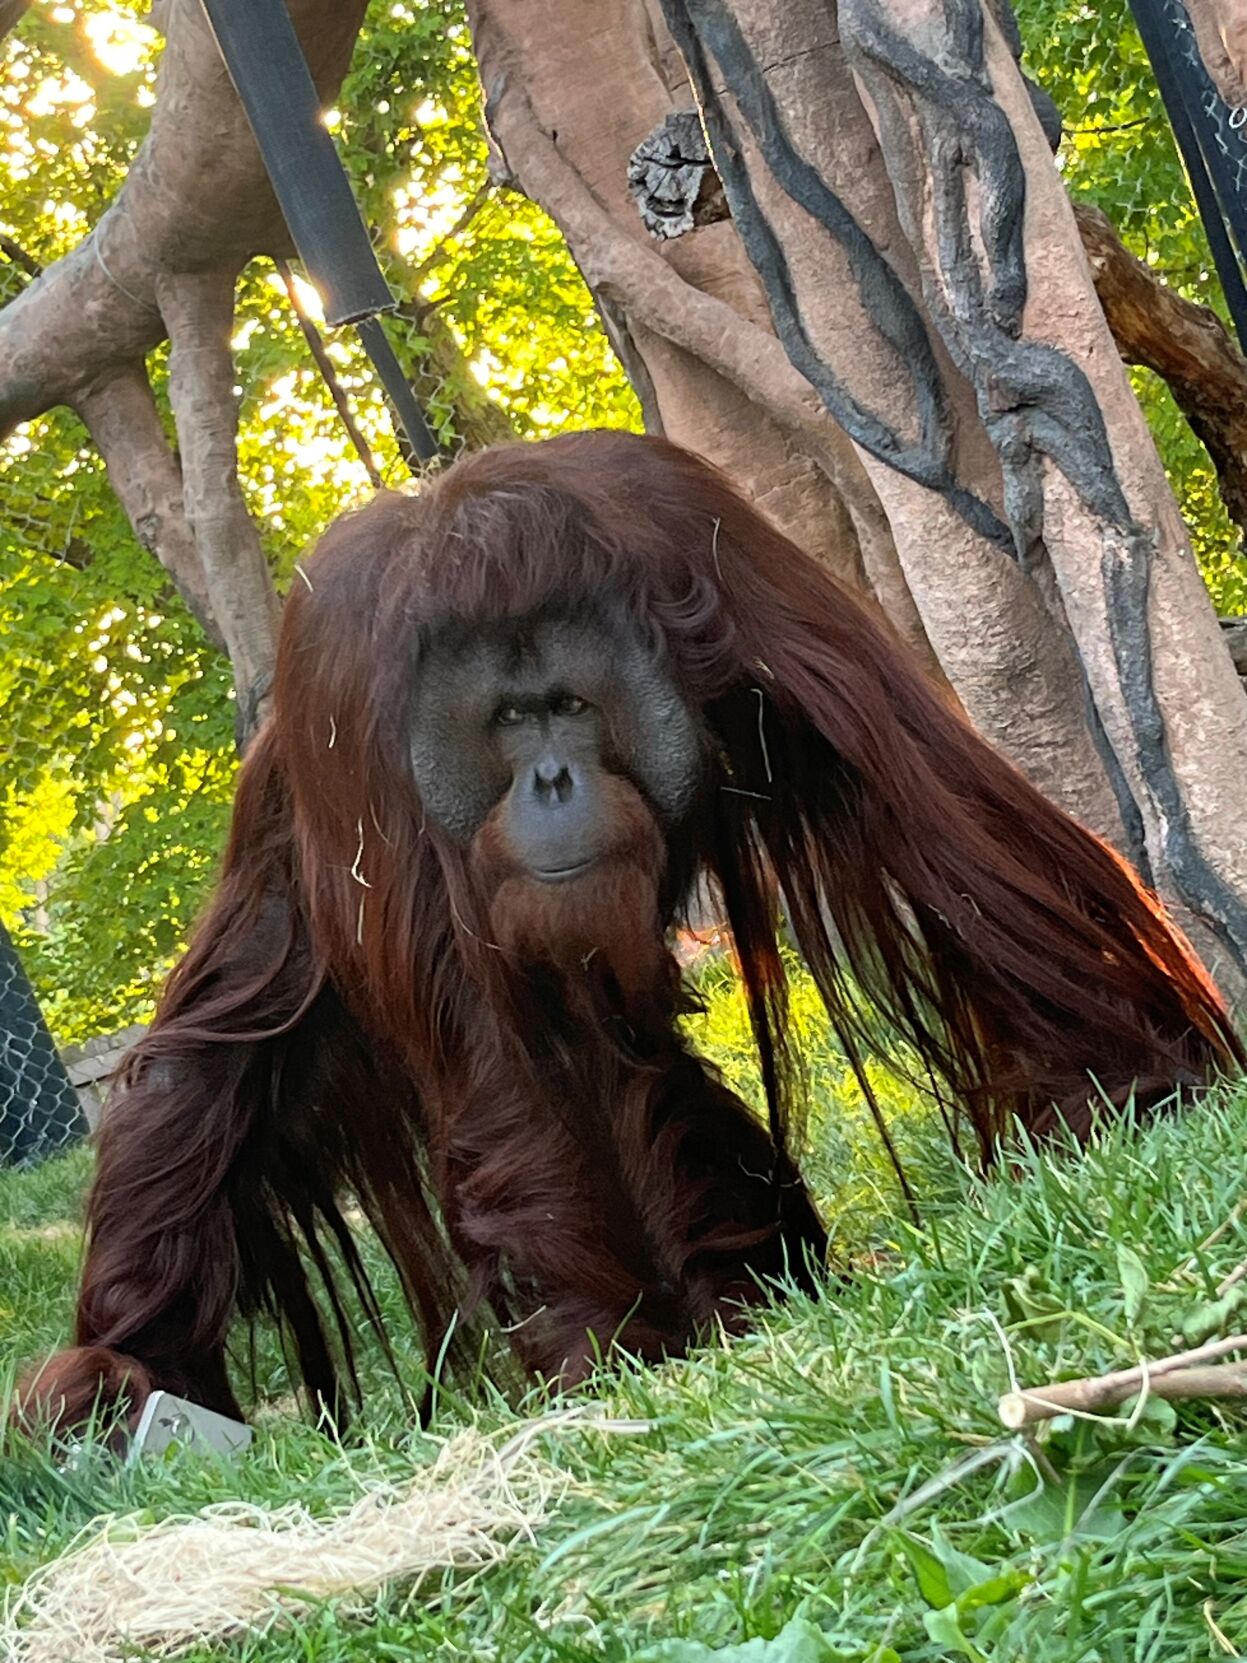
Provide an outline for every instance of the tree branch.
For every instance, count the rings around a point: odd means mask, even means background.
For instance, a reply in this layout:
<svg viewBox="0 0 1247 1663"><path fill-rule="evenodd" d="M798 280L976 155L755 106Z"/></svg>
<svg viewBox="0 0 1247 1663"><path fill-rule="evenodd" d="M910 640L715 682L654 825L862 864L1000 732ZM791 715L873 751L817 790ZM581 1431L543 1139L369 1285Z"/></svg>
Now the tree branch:
<svg viewBox="0 0 1247 1663"><path fill-rule="evenodd" d="M1071 1411L1098 1414L1144 1392L1164 1399L1247 1396L1247 1363L1211 1366L1230 1352L1247 1350L1247 1336L1240 1334L1211 1342L1203 1346L1125 1370L1009 1392L998 1401L998 1413L1003 1425L1014 1431Z"/></svg>
<svg viewBox="0 0 1247 1663"><path fill-rule="evenodd" d="M169 574L177 590L214 645L225 651L225 640L214 615L203 565L183 509L181 478L142 362L123 368L80 400L79 411L106 465L109 480L139 540Z"/></svg>
<svg viewBox="0 0 1247 1663"><path fill-rule="evenodd" d="M0 41L4 38L17 24L29 8L30 0L0 0Z"/></svg>
<svg viewBox="0 0 1247 1663"><path fill-rule="evenodd" d="M416 299L396 307L396 315L413 325L423 339L423 350L413 354L405 367L417 398L431 412L449 407L459 439L472 449L515 440L517 434L505 410L480 387L471 374L469 363L449 323L437 312L438 302Z"/></svg>
<svg viewBox="0 0 1247 1663"><path fill-rule="evenodd" d="M1121 357L1129 363L1145 366L1163 377L1190 426L1207 449L1215 467L1226 508L1238 526L1247 532L1247 360L1220 319L1211 309L1185 299L1160 281L1147 265L1127 250L1107 216L1091 204L1075 204L1075 217L1103 310Z"/></svg>
<svg viewBox="0 0 1247 1663"><path fill-rule="evenodd" d="M467 202L459 217L449 230L424 257L415 268L406 275L406 285L410 293L415 294L419 284L443 259L448 245L463 234L494 194L495 186L492 180L487 179Z"/></svg>
<svg viewBox="0 0 1247 1663"><path fill-rule="evenodd" d="M290 265L287 261L279 259L276 265L285 287L289 301L307 345L327 387L346 431L375 489L381 490L383 482L370 446L358 425L344 389L318 329L302 304Z"/></svg>
<svg viewBox="0 0 1247 1663"><path fill-rule="evenodd" d="M116 197L88 236L0 312L0 433L61 403L75 406L84 393L118 369L130 366L163 340L165 331L156 298L157 279L165 272L216 270L234 275L256 253L286 254L288 238L256 146L201 8L190 0L173 0L167 11L168 44L161 59L151 127ZM290 9L318 86L331 92L346 69L366 0L292 0Z"/></svg>
<svg viewBox="0 0 1247 1663"><path fill-rule="evenodd" d="M177 427L182 468L182 503L199 555L212 610L226 643L234 670L241 744L257 725L268 693L274 662L278 605L257 529L246 506L238 480L236 446L237 408L229 343L234 310L234 282L222 272L164 276L157 292L170 335L169 396Z"/></svg>
<svg viewBox="0 0 1247 1663"><path fill-rule="evenodd" d="M71 405L86 419L141 543L159 558L211 639L227 648L234 671L243 741L257 718L271 670L277 609L269 574L237 481L230 339L235 276L255 253L285 254L289 240L261 158L198 0L167 0L158 13L167 35L150 129L116 196L89 235L67 256L46 269L0 312L0 433L59 404ZM332 96L347 66L367 0L289 0L289 9L321 96ZM186 477L180 476L142 368L145 355L166 337L173 334L171 389Z"/></svg>
<svg viewBox="0 0 1247 1663"><path fill-rule="evenodd" d="M40 276L44 268L37 259L22 247L16 240L0 232L0 253L4 254L8 260L22 269L33 278ZM4 30L0 29L0 35Z"/></svg>

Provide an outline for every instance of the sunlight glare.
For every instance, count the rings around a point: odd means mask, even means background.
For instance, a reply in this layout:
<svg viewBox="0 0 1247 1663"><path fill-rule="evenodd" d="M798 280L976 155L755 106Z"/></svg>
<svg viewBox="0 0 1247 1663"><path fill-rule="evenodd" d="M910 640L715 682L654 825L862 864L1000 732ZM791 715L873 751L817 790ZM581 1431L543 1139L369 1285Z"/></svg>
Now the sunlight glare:
<svg viewBox="0 0 1247 1663"><path fill-rule="evenodd" d="M292 273L294 291L305 314L315 322L323 324L325 315L321 298L313 285L297 273ZM268 284L283 300L287 299L285 283L279 274L271 273L267 280Z"/></svg>
<svg viewBox="0 0 1247 1663"><path fill-rule="evenodd" d="M58 75L44 77L25 102L26 113L31 116L40 117L52 115L62 108L74 108L94 102L93 90L88 83L71 70L65 69Z"/></svg>
<svg viewBox="0 0 1247 1663"><path fill-rule="evenodd" d="M112 74L122 76L136 73L145 63L157 34L149 25L119 9L112 11L86 14L82 19L82 28L96 60Z"/></svg>

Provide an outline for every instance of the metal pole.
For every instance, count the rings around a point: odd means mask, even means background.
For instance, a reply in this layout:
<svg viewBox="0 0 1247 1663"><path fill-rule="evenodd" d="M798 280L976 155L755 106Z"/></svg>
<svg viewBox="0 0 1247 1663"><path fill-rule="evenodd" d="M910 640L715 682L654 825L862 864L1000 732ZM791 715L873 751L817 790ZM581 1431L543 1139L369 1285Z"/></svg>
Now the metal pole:
<svg viewBox="0 0 1247 1663"><path fill-rule="evenodd" d="M435 457L439 448L376 318L396 305L382 274L344 168L322 119L319 97L283 0L203 0L204 9L260 150L276 196L302 264L321 297L327 321L332 326L373 320L359 333L386 389L413 453L423 461Z"/></svg>
<svg viewBox="0 0 1247 1663"><path fill-rule="evenodd" d="M1159 88L1205 229L1240 346L1247 353L1247 293L1243 262L1247 262L1247 199L1239 183L1247 159L1247 143L1228 124L1229 114L1202 61L1186 9L1180 0L1130 0L1131 8ZM1224 112L1225 121L1215 122L1212 111ZM1231 146L1239 153L1232 159L1228 152ZM1239 247L1236 256L1230 233Z"/></svg>

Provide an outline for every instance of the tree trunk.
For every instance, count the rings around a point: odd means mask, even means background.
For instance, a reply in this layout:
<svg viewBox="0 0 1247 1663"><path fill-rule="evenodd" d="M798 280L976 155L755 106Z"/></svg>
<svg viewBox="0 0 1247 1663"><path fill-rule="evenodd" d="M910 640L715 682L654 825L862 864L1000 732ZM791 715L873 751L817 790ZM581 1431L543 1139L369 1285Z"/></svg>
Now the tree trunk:
<svg viewBox="0 0 1247 1663"><path fill-rule="evenodd" d="M521 0L468 0L490 127L507 175L556 219L623 347L624 364L647 391L647 421L724 465L791 534L849 578L861 571L903 635L926 645L976 724L1005 746L1043 788L1103 833L1121 841L1120 817L1084 714L1079 669L1063 630L1049 615L1035 586L1012 560L998 507L958 497L964 515L851 439L853 417L790 333L769 289L786 287L736 206L731 160L715 147L736 218L655 246L626 187L629 154L663 117L693 100L686 71L660 18L637 0L615 8L608 28L593 0L561 0L538 19ZM886 408L863 415L884 450L888 431L913 461L906 431L924 419L908 365L911 349L931 358L928 344L881 338L853 298L852 259L803 207L776 188L774 236L811 290L799 299L806 328L825 317L830 347L850 365L865 355ZM818 89L807 111L821 146L839 153L844 171L868 189L883 244L898 253L903 245L875 141L841 55L812 5L809 16L791 16L793 34L775 33L762 60ZM958 411L928 412L950 444L976 446L983 473L999 472L963 384ZM842 524L827 518L828 485L836 490L852 518L858 549L845 559ZM793 9L758 0L759 14L778 25ZM971 587L989 602L966 605Z"/></svg>
<svg viewBox="0 0 1247 1663"><path fill-rule="evenodd" d="M1020 552L1052 573L1088 680L1096 713L1108 741L1120 793L1143 837L1144 871L1197 922L1213 963L1241 977L1247 957L1247 708L1161 465L1097 304L1070 206L1012 55L991 17L973 0L848 0L841 13L845 47L867 94L910 244L917 250L929 316L974 382L987 431L1004 467L1010 523Z"/></svg>
<svg viewBox="0 0 1247 1663"><path fill-rule="evenodd" d="M14 28L29 8L30 0L0 0L0 39Z"/></svg>
<svg viewBox="0 0 1247 1663"><path fill-rule="evenodd" d="M468 0L492 132L510 177L554 216L648 387L648 403L665 430L724 462L774 508L793 499L770 453L740 444L742 416L757 412L837 488L849 506L866 570L863 503L872 508L871 549L885 552L891 587L875 592L910 609L969 715L1044 789L1118 844L1179 910L1230 987L1247 967L1247 708L1166 482L1099 307L1068 202L1009 43L976 0L846 0L838 17L820 0L661 0L661 20L639 0L614 8L608 25L593 0L551 0L538 18L523 0ZM654 247L625 188L628 157L664 114L687 103L672 44L695 93L733 218ZM787 508L787 526L801 536L801 514Z"/></svg>
<svg viewBox="0 0 1247 1663"><path fill-rule="evenodd" d="M782 528L845 578L873 591L897 628L938 672L901 571L882 504L851 446L786 359L770 327L764 292L730 225L712 225L692 237L657 245L650 239L627 184L629 153L669 115L692 104L687 81L668 40L661 46L639 3L612 7L608 18L591 0L576 0L553 27L518 0L469 7L499 174L552 213L594 292L608 330L642 401L647 428L698 449L741 483Z"/></svg>

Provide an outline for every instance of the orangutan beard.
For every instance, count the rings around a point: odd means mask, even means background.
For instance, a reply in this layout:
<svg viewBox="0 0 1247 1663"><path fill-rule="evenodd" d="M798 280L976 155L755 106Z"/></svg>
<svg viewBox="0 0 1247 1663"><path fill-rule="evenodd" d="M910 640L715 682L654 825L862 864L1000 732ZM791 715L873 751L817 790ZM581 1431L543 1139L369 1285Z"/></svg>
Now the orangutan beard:
<svg viewBox="0 0 1247 1663"><path fill-rule="evenodd" d="M514 966L557 971L570 1002L587 993L596 1007L605 1003L626 1015L641 1015L652 1004L655 990L667 987L670 963L658 898L667 857L659 830L647 808L636 796L618 822L619 846L581 875L555 883L538 880L511 862L497 840L485 840L486 863L477 873L492 945Z"/></svg>
<svg viewBox="0 0 1247 1663"><path fill-rule="evenodd" d="M554 967L572 985L614 983L626 1010L661 981L666 950L658 905L658 883L651 868L621 857L604 862L589 873L560 884L543 883L526 876L509 877L498 888L490 912L492 938L498 947L520 964Z"/></svg>

